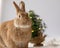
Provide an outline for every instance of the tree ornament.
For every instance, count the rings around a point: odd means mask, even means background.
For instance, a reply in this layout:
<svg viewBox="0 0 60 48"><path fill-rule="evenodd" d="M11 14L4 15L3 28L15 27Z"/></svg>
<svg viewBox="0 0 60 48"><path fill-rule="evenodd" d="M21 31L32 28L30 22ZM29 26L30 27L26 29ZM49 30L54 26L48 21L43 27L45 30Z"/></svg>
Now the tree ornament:
<svg viewBox="0 0 60 48"><path fill-rule="evenodd" d="M40 31L42 28L39 28Z"/></svg>
<svg viewBox="0 0 60 48"><path fill-rule="evenodd" d="M29 18L32 19L32 17Z"/></svg>
<svg viewBox="0 0 60 48"><path fill-rule="evenodd" d="M34 32L34 30L31 31Z"/></svg>

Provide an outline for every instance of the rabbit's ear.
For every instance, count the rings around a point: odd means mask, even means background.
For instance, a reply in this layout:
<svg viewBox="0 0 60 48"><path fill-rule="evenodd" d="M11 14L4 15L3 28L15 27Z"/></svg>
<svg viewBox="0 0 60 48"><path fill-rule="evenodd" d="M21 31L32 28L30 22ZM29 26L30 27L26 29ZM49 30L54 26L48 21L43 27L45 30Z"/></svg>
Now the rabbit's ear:
<svg viewBox="0 0 60 48"><path fill-rule="evenodd" d="M15 2L14 0L13 3L16 9L17 13L21 10L20 9L19 7Z"/></svg>
<svg viewBox="0 0 60 48"><path fill-rule="evenodd" d="M25 12L25 4L22 0L19 5L21 10Z"/></svg>

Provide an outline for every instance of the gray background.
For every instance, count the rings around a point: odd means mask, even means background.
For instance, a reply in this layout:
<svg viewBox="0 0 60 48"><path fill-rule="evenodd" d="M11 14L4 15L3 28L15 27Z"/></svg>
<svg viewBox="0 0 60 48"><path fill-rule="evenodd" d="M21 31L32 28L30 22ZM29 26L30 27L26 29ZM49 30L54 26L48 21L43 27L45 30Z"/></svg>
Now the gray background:
<svg viewBox="0 0 60 48"><path fill-rule="evenodd" d="M55 39L60 39L60 0L24 0L24 1L26 5L26 10L27 12L32 9L33 10L34 10L36 14L40 15L40 17L44 20L47 25L47 30L46 28L45 34L47 34L47 35L46 39L57 38ZM3 22L9 20L10 20L16 17L16 12L15 7L14 7L12 2L14 1L12 0L2 0L2 12L0 13L2 13L0 17L1 17L1 22ZM20 4L18 3L22 0L15 0L17 4Z"/></svg>

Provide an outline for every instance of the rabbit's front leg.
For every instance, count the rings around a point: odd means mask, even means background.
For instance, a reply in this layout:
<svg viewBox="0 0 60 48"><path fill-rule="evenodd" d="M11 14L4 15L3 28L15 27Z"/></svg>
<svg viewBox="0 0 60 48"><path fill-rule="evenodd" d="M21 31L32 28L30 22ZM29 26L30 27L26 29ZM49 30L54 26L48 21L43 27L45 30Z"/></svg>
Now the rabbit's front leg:
<svg viewBox="0 0 60 48"><path fill-rule="evenodd" d="M24 47L27 48L28 48L28 44Z"/></svg>
<svg viewBox="0 0 60 48"><path fill-rule="evenodd" d="M6 40L6 44L7 48L18 48L18 46L16 46L16 45L13 41L13 40L9 38L9 39Z"/></svg>
<svg viewBox="0 0 60 48"><path fill-rule="evenodd" d="M30 42L25 43L25 44L24 48L28 48L28 43Z"/></svg>
<svg viewBox="0 0 60 48"><path fill-rule="evenodd" d="M6 46L2 38L1 37L0 35L0 48L6 48Z"/></svg>

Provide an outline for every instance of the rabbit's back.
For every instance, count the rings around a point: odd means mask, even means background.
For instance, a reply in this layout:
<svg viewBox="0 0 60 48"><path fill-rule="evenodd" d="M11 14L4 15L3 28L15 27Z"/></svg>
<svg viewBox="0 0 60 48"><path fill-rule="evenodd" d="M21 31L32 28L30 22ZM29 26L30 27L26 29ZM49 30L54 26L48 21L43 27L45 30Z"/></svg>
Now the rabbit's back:
<svg viewBox="0 0 60 48"><path fill-rule="evenodd" d="M14 21L12 19L11 21L7 21L0 24L0 35L2 36L6 36L7 34L8 28L8 24Z"/></svg>
<svg viewBox="0 0 60 48"><path fill-rule="evenodd" d="M13 22L13 20L9 21L7 21L0 24L0 47L4 48L4 45L6 48L6 43L7 37L8 25L8 23Z"/></svg>

